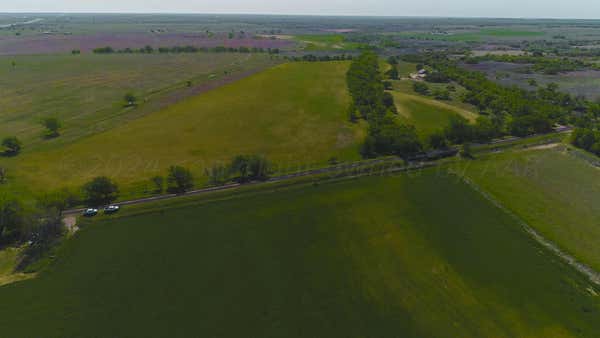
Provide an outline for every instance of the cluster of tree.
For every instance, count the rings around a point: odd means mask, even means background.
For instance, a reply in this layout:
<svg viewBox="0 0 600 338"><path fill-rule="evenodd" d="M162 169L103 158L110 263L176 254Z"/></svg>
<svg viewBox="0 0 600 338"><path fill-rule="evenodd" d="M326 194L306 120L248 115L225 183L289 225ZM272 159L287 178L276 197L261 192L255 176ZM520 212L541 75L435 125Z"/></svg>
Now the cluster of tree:
<svg viewBox="0 0 600 338"><path fill-rule="evenodd" d="M382 79L382 75L379 66L378 56L370 51L365 51L359 57L354 59L347 73L347 83L352 102L349 109L350 121L356 121L361 118L369 122L368 135L361 149L362 157L373 157L381 155L396 155L404 157L408 157L421 151L422 147L414 126L399 123L394 116L395 110L394 100L390 93L386 93Z"/></svg>
<svg viewBox="0 0 600 338"><path fill-rule="evenodd" d="M580 148L600 156L600 130L592 126L587 127L578 128L572 133L571 140L572 144L579 148Z"/></svg>
<svg viewBox="0 0 600 338"><path fill-rule="evenodd" d="M490 54L482 56L468 58L464 61L473 64L483 61L490 61L511 63L531 65L522 70L525 72L535 72L550 75L554 75L563 72L567 72L588 69L600 69L597 65L581 61L583 60L572 58L566 58L544 57L542 52L535 52L531 55L494 55Z"/></svg>
<svg viewBox="0 0 600 338"><path fill-rule="evenodd" d="M61 213L64 209L67 202L62 194L55 194L48 194L41 196L35 204L25 203L13 196L5 194L0 195L0 248L10 245L28 243L20 265L26 264L30 261L38 257L57 239L66 231L62 222Z"/></svg>
<svg viewBox="0 0 600 338"><path fill-rule="evenodd" d="M265 157L260 155L237 155L228 165L217 165L205 170L205 174L209 177L209 183L212 185L221 185L231 181L242 183L253 181L264 181L268 179L272 169L271 165Z"/></svg>
<svg viewBox="0 0 600 338"><path fill-rule="evenodd" d="M151 54L156 52L161 53L191 53L208 52L223 53L227 52L232 53L258 53L279 54L281 49L275 48L249 47L242 46L238 47L231 47L219 46L210 48L206 47L184 46L160 47L156 49L149 45L142 48L126 48L117 50L109 46L94 49L92 53L101 54L111 54L115 53L128 54L132 54L136 53L143 54Z"/></svg>
<svg viewBox="0 0 600 338"><path fill-rule="evenodd" d="M345 54L329 56L331 55L320 55L306 54L302 56L298 56L286 57L287 60L295 61L297 62L301 61L308 62L318 62L339 61L352 60L354 56Z"/></svg>
<svg viewBox="0 0 600 338"><path fill-rule="evenodd" d="M585 110L590 105L586 101L558 91L558 86L551 84L546 87L541 87L534 91L529 91L516 87L506 87L490 80L482 73L469 71L457 65L456 61L449 59L444 53L431 53L422 55L418 58L422 63L426 64L466 89L466 93L462 97L463 101L476 106L483 115L487 115L498 127L503 134L511 134L517 136L524 136L539 133L551 132L554 124L558 122L565 123L571 118L572 112Z"/></svg>

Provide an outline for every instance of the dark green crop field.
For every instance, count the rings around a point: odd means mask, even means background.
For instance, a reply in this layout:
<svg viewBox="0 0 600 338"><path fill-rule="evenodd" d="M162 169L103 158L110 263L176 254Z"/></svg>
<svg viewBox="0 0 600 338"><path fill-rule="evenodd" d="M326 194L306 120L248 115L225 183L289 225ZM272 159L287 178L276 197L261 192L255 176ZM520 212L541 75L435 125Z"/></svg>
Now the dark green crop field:
<svg viewBox="0 0 600 338"><path fill-rule="evenodd" d="M162 211L138 216L92 222L62 248L53 264L36 279L0 287L0 335L8 337L68 337L73 336L122 337L184 336L233 337L598 337L600 333L598 290L530 239L511 219L458 179L431 170L402 177L376 177L303 187Z"/></svg>

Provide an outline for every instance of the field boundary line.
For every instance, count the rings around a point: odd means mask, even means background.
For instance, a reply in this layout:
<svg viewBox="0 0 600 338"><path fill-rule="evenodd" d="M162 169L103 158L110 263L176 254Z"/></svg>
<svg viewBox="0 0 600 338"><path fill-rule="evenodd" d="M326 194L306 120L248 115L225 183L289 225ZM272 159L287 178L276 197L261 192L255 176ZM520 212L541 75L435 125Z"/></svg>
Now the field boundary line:
<svg viewBox="0 0 600 338"><path fill-rule="evenodd" d="M484 190L470 179L464 175L459 175L457 172L449 171L458 177L487 200L510 216L514 220L538 243L559 257L567 264L575 269L584 275L593 283L600 286L600 273L589 266L579 261L574 257L564 251L557 245L553 242L547 239L516 214L503 205L503 204L492 195Z"/></svg>

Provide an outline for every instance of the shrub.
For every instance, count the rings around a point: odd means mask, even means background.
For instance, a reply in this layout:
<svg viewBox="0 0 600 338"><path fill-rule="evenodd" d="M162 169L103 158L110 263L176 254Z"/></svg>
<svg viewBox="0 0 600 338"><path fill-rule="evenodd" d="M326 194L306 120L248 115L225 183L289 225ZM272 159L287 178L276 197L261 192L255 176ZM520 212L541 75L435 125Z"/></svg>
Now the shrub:
<svg viewBox="0 0 600 338"><path fill-rule="evenodd" d="M7 156L12 156L16 155L21 151L22 145L22 144L18 138L14 136L3 138L2 145L4 149L4 154Z"/></svg>

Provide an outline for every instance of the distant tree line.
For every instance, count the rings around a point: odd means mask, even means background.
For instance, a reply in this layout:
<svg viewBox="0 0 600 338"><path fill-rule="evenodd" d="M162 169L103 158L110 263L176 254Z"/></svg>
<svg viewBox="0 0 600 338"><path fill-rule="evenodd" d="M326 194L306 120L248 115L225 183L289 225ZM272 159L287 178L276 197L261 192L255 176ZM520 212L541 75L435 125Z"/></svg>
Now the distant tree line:
<svg viewBox="0 0 600 338"><path fill-rule="evenodd" d="M302 56L294 56L288 57L287 55L284 59L298 62L302 61L303 62L318 62L339 61L352 60L353 56L349 54L333 55L334 56L326 55L319 55L307 54Z"/></svg>
<svg viewBox="0 0 600 338"><path fill-rule="evenodd" d="M147 54L160 53L164 54L169 53L177 54L182 53L198 53L203 52L226 53L258 53L279 54L281 49L275 48L249 47L240 46L242 47L227 47L223 46L211 47L180 46L164 47L160 47L156 49L149 45L141 48L133 48L115 49L109 46L93 49L93 53L100 54L112 54L116 53L123 54Z"/></svg>

